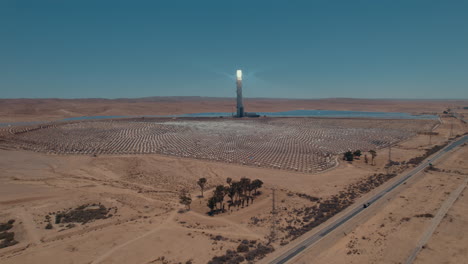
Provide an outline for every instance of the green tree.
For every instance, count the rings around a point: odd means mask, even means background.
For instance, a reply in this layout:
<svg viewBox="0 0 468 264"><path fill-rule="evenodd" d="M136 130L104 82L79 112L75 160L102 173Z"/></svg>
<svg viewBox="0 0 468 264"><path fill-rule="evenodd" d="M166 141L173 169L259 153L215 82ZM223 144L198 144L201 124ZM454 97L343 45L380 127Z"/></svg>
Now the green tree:
<svg viewBox="0 0 468 264"><path fill-rule="evenodd" d="M362 155L361 150L357 150L353 152L353 155L356 157L360 157Z"/></svg>
<svg viewBox="0 0 468 264"><path fill-rule="evenodd" d="M242 190L243 192L242 186L240 182L235 182L237 183L233 184L234 189L235 187L236 193L236 200L239 201L241 196L242 196Z"/></svg>
<svg viewBox="0 0 468 264"><path fill-rule="evenodd" d="M251 185L253 190L254 190L254 194L258 194L257 190L262 187L263 183L261 180L257 179L256 179L252 181Z"/></svg>
<svg viewBox="0 0 468 264"><path fill-rule="evenodd" d="M182 189L180 192L179 197L179 202L184 205L185 205L186 209L190 210L190 204L191 206L192 199L190 195L186 189Z"/></svg>
<svg viewBox="0 0 468 264"><path fill-rule="evenodd" d="M238 182L232 182L230 186L229 186L227 190L227 194L231 201L231 205L235 204L234 203L234 199L237 193L237 188Z"/></svg>
<svg viewBox="0 0 468 264"><path fill-rule="evenodd" d="M353 161L354 157L353 153L350 151L348 151L344 153L343 159L347 161Z"/></svg>
<svg viewBox="0 0 468 264"><path fill-rule="evenodd" d="M215 196L212 196L212 197L208 199L207 204L207 205L210 209L210 215L212 215L214 210L216 207L217 201Z"/></svg>
<svg viewBox="0 0 468 264"><path fill-rule="evenodd" d="M205 178L200 178L197 182L198 186L199 185L201 189L201 196L203 197L204 188L207 182L207 179Z"/></svg>
<svg viewBox="0 0 468 264"><path fill-rule="evenodd" d="M225 195L227 194L226 187L222 185L218 185L215 190L213 195L218 203L219 203L220 207L218 208L223 209L223 204Z"/></svg>
<svg viewBox="0 0 468 264"><path fill-rule="evenodd" d="M249 178L243 177L240 180L240 184L242 191L243 194L246 195L247 195L247 193L250 187L251 181Z"/></svg>

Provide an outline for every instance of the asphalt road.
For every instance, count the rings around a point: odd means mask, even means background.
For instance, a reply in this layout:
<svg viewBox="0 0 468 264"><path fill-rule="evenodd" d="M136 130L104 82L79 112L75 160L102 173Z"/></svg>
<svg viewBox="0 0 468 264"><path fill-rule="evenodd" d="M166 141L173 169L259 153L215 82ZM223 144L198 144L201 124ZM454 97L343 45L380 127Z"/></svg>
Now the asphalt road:
<svg viewBox="0 0 468 264"><path fill-rule="evenodd" d="M361 212L367 209L362 206L358 206L340 218L329 224L320 232L311 236L270 262L270 264L281 264L286 263L293 258L301 253L306 249L317 242L331 232L353 218ZM392 191L412 177L422 171L432 163L440 158L448 152L458 146L459 146L468 141L468 135L466 135L451 143L424 161L403 177L385 189L371 197L367 202L370 206L388 193Z"/></svg>

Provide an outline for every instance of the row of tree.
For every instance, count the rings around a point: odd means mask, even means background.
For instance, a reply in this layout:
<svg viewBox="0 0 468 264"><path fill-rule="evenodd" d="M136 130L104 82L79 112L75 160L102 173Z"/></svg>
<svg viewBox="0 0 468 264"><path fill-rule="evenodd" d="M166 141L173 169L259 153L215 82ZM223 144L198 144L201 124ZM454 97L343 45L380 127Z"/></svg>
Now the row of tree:
<svg viewBox="0 0 468 264"><path fill-rule="evenodd" d="M216 186L212 196L208 200L207 205L210 209L211 216L215 212L224 212L225 210L224 202L226 196L229 197L228 203L228 207L237 206L237 207L242 206L249 205L249 202L253 204L254 196L260 194L258 190L263 186L263 182L258 179L252 180L246 177L242 177L239 181L235 181L230 178L226 178L227 186L221 185ZM191 196L187 189L183 188L179 194L179 202L184 205L189 211L192 201ZM200 187L201 193L200 197L203 197L205 188L207 184L207 178L200 178L197 182L198 186Z"/></svg>
<svg viewBox="0 0 468 264"><path fill-rule="evenodd" d="M258 179L252 180L246 177L242 177L239 181L235 181L230 178L227 178L227 186L223 185L218 185L215 189L212 196L208 200L207 205L210 209L210 216L215 212L225 212L225 205L224 203L226 196L230 198L227 202L229 210L233 206L242 206L249 205L249 203L253 203L254 197L259 194L258 190L263 186L263 182Z"/></svg>
<svg viewBox="0 0 468 264"><path fill-rule="evenodd" d="M356 158L359 159L362 154L361 150L357 150L353 152L352 151L348 151L343 154L343 160L348 161L352 161ZM373 165L375 165L374 161L377 154L375 150L370 150L369 153L370 153L372 158L371 163ZM368 160L367 155L364 155L365 163L368 163Z"/></svg>

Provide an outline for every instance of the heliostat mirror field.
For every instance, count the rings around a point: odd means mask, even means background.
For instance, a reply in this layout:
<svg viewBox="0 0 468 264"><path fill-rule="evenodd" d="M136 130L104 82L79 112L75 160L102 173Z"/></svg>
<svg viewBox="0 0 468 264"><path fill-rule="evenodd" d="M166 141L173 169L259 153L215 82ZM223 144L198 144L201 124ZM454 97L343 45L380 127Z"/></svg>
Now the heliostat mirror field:
<svg viewBox="0 0 468 264"><path fill-rule="evenodd" d="M336 156L346 151L378 149L408 138L419 132L429 131L437 122L433 120L397 120L351 119L289 118L232 119L224 118L182 118L178 119L156 118L137 118L130 119L87 121L33 126L25 128L8 128L8 143L19 148L42 152L58 154L116 155L129 154L159 154L279 169L291 170L309 173L322 171L337 165Z"/></svg>

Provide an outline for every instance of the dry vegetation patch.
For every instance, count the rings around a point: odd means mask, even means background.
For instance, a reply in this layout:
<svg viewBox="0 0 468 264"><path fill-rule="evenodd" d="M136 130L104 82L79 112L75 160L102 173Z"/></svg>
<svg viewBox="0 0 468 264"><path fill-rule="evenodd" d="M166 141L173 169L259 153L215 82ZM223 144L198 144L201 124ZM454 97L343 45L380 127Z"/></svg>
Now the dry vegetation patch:
<svg viewBox="0 0 468 264"><path fill-rule="evenodd" d="M274 251L274 247L270 245L266 244L259 243L255 240L247 241L249 240L243 240L237 247L237 251L231 250L227 250L225 254L221 256L216 256L211 259L207 264L226 264L224 263L233 264L238 264L244 262L244 260L248 261L250 264L263 258L268 254Z"/></svg>
<svg viewBox="0 0 468 264"><path fill-rule="evenodd" d="M449 144L447 142L441 145L437 145L430 148L426 149L426 152L422 155L411 159L407 162L408 164L417 165L430 156L442 149Z"/></svg>
<svg viewBox="0 0 468 264"><path fill-rule="evenodd" d="M396 176L396 174L375 174L356 183L350 185L342 191L335 195L333 195L327 199L321 199L303 194L295 194L300 197L308 200L312 203L301 208L295 208L288 212L285 218L286 224L278 229L286 233L282 240L293 240L329 219L349 206L354 203L357 198L379 186L388 180Z"/></svg>
<svg viewBox="0 0 468 264"><path fill-rule="evenodd" d="M15 222L15 221L16 220L12 219L4 223L0 223L0 249L3 248L15 245L18 243L15 239L15 233L12 231L8 231L12 229Z"/></svg>
<svg viewBox="0 0 468 264"><path fill-rule="evenodd" d="M100 204L84 204L79 206L75 208L70 208L60 211L49 214L45 216L45 222L47 222L46 229L52 229L53 227L51 215L55 215L54 224L59 225L68 224L64 227L71 228L75 227L75 223L85 224L92 221L102 219L106 219L112 217L117 211L116 207L107 208L103 205L99 203Z"/></svg>

